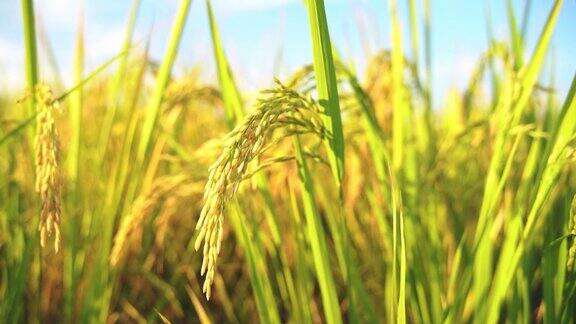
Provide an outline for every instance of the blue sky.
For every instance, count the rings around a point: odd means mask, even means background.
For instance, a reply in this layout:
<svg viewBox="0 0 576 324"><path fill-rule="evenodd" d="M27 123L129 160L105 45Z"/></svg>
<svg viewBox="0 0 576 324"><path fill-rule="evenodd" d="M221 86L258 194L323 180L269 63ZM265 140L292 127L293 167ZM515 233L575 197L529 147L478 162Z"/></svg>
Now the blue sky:
<svg viewBox="0 0 576 324"><path fill-rule="evenodd" d="M267 85L272 81L279 50L281 54L280 77L311 61L311 51L306 12L302 0L212 0L226 50L237 78L242 88L252 92ZM453 87L462 88L479 56L487 47L485 11L487 2L491 8L493 29L498 39L507 40L509 35L504 0L469 1L447 0L431 0L432 28L432 46L435 104L441 106L449 89ZM390 46L390 32L387 0L325 0L332 39L339 51L346 57L351 57L360 71L364 68L366 55ZM86 0L86 40L88 69L93 68L120 51L126 19L132 0ZM80 0L36 0L36 10L55 51L64 79L70 80L74 41ZM0 89L23 87L23 51L19 0L0 0L0 73L4 75L0 82ZM195 0L192 5L175 72L196 65L202 66L204 78L210 81L215 80L210 39L204 0ZM561 94L565 94L576 69L576 1L567 0L558 21L551 52L557 59L557 82ZM143 0L137 24L136 39L145 39L153 24L152 57L158 60L162 57L170 27L178 4L178 0ZM527 56L531 51L554 1L549 0L532 0L533 4L528 27ZM404 47L409 52L406 1L399 0L405 40ZM514 0L518 20L520 20L524 1Z"/></svg>

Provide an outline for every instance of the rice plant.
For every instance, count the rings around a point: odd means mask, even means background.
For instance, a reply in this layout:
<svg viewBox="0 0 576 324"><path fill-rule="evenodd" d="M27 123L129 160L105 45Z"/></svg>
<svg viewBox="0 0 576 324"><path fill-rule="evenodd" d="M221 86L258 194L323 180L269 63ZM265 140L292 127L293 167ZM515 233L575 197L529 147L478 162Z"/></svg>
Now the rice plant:
<svg viewBox="0 0 576 324"><path fill-rule="evenodd" d="M576 74L564 97L558 89L558 75L575 72L556 68L556 58L551 53L554 33L566 9L562 0L549 1L547 19L535 36L528 33L532 1L526 1L521 15L512 1L503 3L509 36L496 36L487 10L488 41L466 82L447 94L436 91L433 78L432 37L439 37L432 27L431 0L385 1L388 12L380 18L389 28L391 46L361 58L366 64L364 72L334 43L329 14L333 1L307 0L295 5L307 19L308 33L299 40L310 47L310 63L274 79L255 94L243 88L219 24L216 0L204 0L209 56L215 65L214 78L208 78L202 67L185 71L175 62L182 52L189 12L200 9L189 0L179 0L169 34L159 38L166 44L160 62L152 59L150 35L141 40L136 32L144 2L132 0L122 41L115 55L92 71L86 62L85 8L80 9L74 43L72 87L62 87L60 74L48 79L46 71L57 71L53 61L40 59L51 54L35 0L21 0L21 30L25 55L21 69L25 87L0 94L0 323L435 323L576 323L576 183L573 172L576 148Z"/></svg>

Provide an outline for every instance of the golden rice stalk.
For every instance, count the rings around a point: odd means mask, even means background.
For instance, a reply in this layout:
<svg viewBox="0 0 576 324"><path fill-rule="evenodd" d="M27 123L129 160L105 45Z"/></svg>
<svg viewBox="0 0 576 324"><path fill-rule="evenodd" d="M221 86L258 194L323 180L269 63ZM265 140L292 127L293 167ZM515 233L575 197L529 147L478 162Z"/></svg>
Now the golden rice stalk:
<svg viewBox="0 0 576 324"><path fill-rule="evenodd" d="M132 239L137 229L139 229L145 220L152 212L162 198L176 188L182 185L187 181L188 177L184 175L178 175L176 176L168 176L157 179L146 193L137 198L128 215L122 219L122 221L114 239L114 244L110 256L110 264L115 267L120 261L123 255L126 246Z"/></svg>
<svg viewBox="0 0 576 324"><path fill-rule="evenodd" d="M208 179L204 191L204 204L196 228L199 233L195 242L195 249L198 250L203 242L203 261L200 274L205 275L203 290L209 300L211 293L211 285L214 279L216 263L221 246L223 228L223 216L226 203L234 196L247 171L248 164L267 149L266 142L268 137L277 129L282 129L286 131L285 136L297 133L315 133L321 137L329 136L323 126L320 116L320 110L315 102L302 96L297 92L277 82L277 86L271 90L263 91L264 97L257 102L256 110L232 131L226 137L223 151L210 168Z"/></svg>
<svg viewBox="0 0 576 324"><path fill-rule="evenodd" d="M35 189L40 195L42 203L41 215L41 219L39 227L42 248L46 246L47 237L54 235L54 248L57 253L60 246L60 229L59 227L61 215L60 188L60 181L58 171L58 133L54 123L53 110L60 108L58 102L54 97L50 88L44 84L39 84L36 89L37 112L36 121L37 132L35 137L36 175Z"/></svg>

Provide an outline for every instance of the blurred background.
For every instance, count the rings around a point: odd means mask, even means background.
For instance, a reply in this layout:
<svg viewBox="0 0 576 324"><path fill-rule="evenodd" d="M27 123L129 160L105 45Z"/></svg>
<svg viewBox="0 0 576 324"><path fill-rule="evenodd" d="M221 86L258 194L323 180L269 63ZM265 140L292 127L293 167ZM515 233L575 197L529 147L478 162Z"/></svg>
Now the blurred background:
<svg viewBox="0 0 576 324"><path fill-rule="evenodd" d="M312 62L306 11L302 0L215 0L213 4L221 35L230 63L234 68L238 84L245 91L256 91L271 84L275 76L288 76L293 69ZM504 41L510 39L505 1L495 0L473 1L441 0L431 2L433 98L436 107L445 104L446 93L452 86L462 90L482 52L488 47L487 31L489 27L498 40ZM86 66L88 71L120 52L125 24L131 4L128 0L109 1L87 0L37 0L36 5L38 23L46 32L47 39L52 47L63 78L67 85L71 85L75 34L78 14L84 1L86 21ZM367 60L383 48L391 48L388 1L378 0L327 0L326 7L332 40L342 56L363 71ZM0 82L0 89L22 87L24 83L23 65L24 51L19 1L0 1L0 70L3 76ZM201 64L201 72L206 82L216 82L216 78L204 1L193 1L174 72ZM560 15L549 55L555 56L557 70L568 73L557 73L556 80L560 97L564 97L569 87L576 60L576 1L567 1ZM134 39L144 42L152 32L151 53L152 59L161 59L178 0L142 0ZM542 0L531 0L532 6L526 26L521 27L526 38L526 58L532 50L548 14L552 1ZM404 39L404 50L411 56L406 1L399 1L399 7ZM521 22L525 1L513 0L517 21ZM41 71L44 78L49 78L49 71Z"/></svg>

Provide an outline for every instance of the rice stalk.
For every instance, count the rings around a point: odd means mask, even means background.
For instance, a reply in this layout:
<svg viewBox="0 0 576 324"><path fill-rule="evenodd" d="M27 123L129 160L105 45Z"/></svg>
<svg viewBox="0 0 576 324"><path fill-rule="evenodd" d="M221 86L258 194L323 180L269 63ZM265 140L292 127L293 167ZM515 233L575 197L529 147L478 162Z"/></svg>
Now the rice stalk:
<svg viewBox="0 0 576 324"><path fill-rule="evenodd" d="M23 28L25 41L26 69L26 78L28 89L33 92L38 82L39 71L37 55L36 29L34 5L34 0L21 0ZM28 111L29 115L33 115L35 112L35 98L32 98L28 103Z"/></svg>

